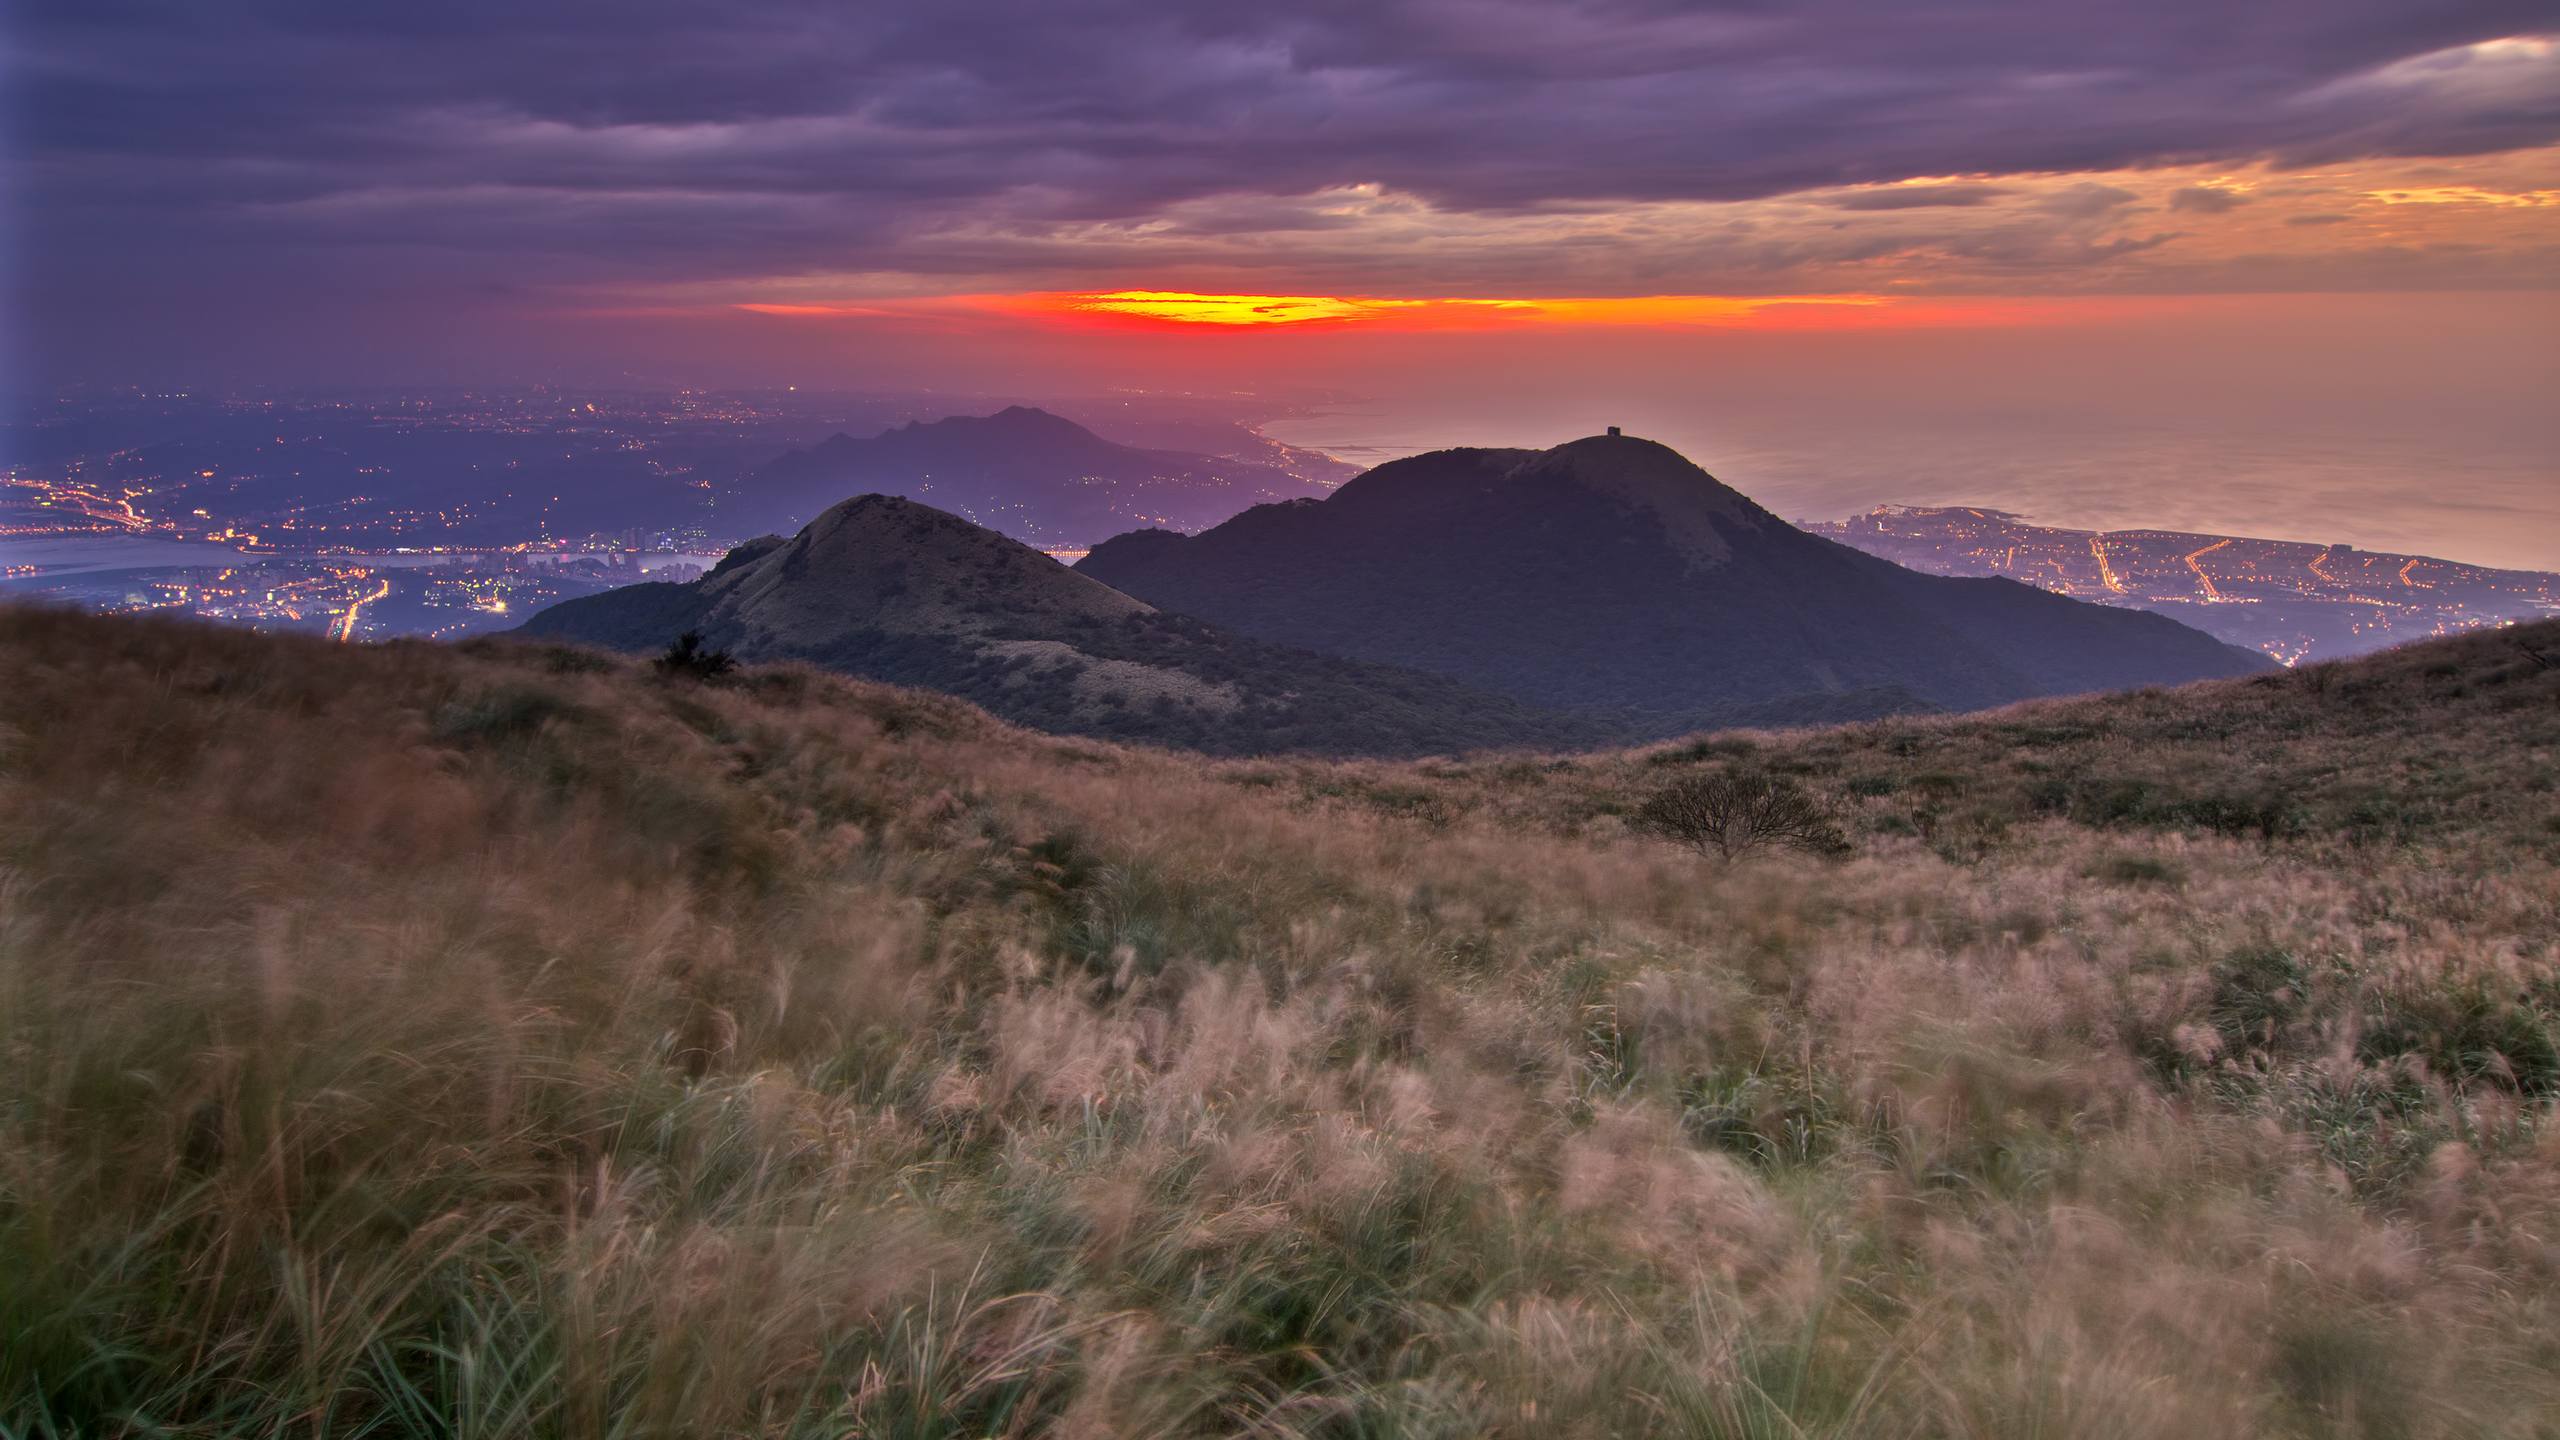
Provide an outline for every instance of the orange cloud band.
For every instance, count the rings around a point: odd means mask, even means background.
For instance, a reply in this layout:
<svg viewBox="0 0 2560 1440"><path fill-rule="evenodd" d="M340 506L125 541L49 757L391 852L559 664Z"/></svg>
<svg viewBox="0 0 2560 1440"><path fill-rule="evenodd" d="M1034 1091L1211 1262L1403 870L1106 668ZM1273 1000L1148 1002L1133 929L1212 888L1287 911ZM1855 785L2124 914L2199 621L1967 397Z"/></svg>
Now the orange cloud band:
<svg viewBox="0 0 2560 1440"><path fill-rule="evenodd" d="M1347 329L1416 332L1487 330L1536 326L1650 328L1833 329L2036 324L2099 312L2158 310L2161 297L1904 297L1857 294L1748 296L1676 295L1546 298L1397 297L1250 294L1159 290L1119 290L1096 292L1039 292L833 302L753 302L732 304L737 311L790 320L878 319L967 323L972 318L1194 334Z"/></svg>

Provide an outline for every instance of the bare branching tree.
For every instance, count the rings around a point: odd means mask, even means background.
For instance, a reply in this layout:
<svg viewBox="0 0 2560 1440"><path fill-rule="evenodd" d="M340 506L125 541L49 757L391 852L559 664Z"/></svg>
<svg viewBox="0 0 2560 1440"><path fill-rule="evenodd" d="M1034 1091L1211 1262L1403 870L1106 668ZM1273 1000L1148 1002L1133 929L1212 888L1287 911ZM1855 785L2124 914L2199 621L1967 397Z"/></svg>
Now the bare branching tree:
<svg viewBox="0 0 2560 1440"><path fill-rule="evenodd" d="M1844 857L1852 847L1825 807L1793 779L1760 772L1726 772L1685 777L1651 796L1637 811L1633 823L1644 832L1726 860L1763 846L1789 848L1827 858Z"/></svg>

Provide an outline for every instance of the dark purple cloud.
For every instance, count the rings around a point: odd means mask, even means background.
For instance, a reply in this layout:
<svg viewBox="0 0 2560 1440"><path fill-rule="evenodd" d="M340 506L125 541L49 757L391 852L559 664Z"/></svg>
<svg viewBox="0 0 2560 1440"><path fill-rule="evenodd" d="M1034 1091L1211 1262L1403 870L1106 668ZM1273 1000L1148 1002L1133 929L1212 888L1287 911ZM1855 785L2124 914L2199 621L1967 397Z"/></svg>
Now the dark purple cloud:
<svg viewBox="0 0 2560 1440"><path fill-rule="evenodd" d="M1741 199L1926 177L2092 171L2207 160L2331 163L2360 157L2482 154L2560 139L2560 65L2494 64L2461 46L2556 28L2549 0L2087 0L1957 0L1953 3L1610 0L954 1L900 5L794 0L438 0L20 0L5 21L5 85L14 114L10 180L40 326L110 295L227 289L324 311L334 294L695 280L808 271L955 272L1027 239L1226 198L1242 218L1263 198L1371 183L1451 212L1522 212L1577 203ZM1981 205L1998 187L1962 180L1830 200L1848 212ZM2093 184L2055 212L2097 216L2132 197ZM970 248L939 242L958 226L980 237ZM1275 223L1324 223L1282 204Z"/></svg>

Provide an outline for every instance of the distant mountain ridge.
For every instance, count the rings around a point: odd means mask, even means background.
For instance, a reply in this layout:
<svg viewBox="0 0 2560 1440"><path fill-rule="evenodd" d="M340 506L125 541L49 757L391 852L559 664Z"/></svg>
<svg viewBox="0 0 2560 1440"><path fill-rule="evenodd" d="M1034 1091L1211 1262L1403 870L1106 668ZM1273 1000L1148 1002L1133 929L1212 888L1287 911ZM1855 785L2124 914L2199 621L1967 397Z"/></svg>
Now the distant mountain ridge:
<svg viewBox="0 0 2560 1440"><path fill-rule="evenodd" d="M1323 495L1325 486L1256 460L1121 445L1048 411L1016 405L987 416L958 416L901 425L866 439L839 433L809 449L792 452L752 473L720 502L730 533L793 530L848 496L867 492L906 496L1039 547L1075 549L1139 525L1189 531L1214 524L1254 504Z"/></svg>
<svg viewBox="0 0 2560 1440"><path fill-rule="evenodd" d="M650 654L687 630L744 660L797 660L860 677L954 693L1010 720L1054 731L1141 740L1224 753L1432 754L1501 747L1575 747L1603 743L1621 733L1604 720L1550 715L1439 676L1305 652L1232 635L1204 622L1162 612L1013 540L913 500L872 494L840 502L792 537L768 536L739 547L693 584L643 583L557 605L533 616L517 633Z"/></svg>
<svg viewBox="0 0 2560 1440"><path fill-rule="evenodd" d="M2037 696L2180 682L2271 670L2272 662L2156 615L2094 607L2013 582L1926 577L1792 527L1661 444L1610 434L1539 451L1452 449L1382 464L1325 498L1258 507L1195 536L1139 532L1097 546L1077 569L1140 599L1277 643L1427 670L1543 708L1649 712L1659 734L1677 733L1708 717L1881 691L1960 711Z"/></svg>

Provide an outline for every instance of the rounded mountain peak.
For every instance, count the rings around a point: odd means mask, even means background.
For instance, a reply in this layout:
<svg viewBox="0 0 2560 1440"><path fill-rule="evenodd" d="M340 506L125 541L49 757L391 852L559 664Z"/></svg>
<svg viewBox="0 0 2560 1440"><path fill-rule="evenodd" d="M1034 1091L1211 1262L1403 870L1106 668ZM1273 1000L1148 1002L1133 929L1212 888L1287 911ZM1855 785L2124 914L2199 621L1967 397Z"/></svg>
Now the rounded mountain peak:
<svg viewBox="0 0 2560 1440"><path fill-rule="evenodd" d="M833 505L794 537L722 578L716 616L767 643L809 645L852 624L895 633L970 632L1030 617L1116 619L1151 608L1063 565L1045 554L941 510L898 496L866 493Z"/></svg>
<svg viewBox="0 0 2560 1440"><path fill-rule="evenodd" d="M1621 434L1613 428L1609 433L1566 442L1530 457L1515 470L1515 477L1529 482L1564 481L1604 495L1655 516L1692 563L1711 564L1730 557L1736 529L1755 530L1781 521L1672 448L1658 442Z"/></svg>
<svg viewBox="0 0 2560 1440"><path fill-rule="evenodd" d="M1515 504L1566 488L1597 496L1652 518L1664 539L1693 566L1717 565L1731 556L1735 543L1746 534L1784 523L1719 481L1672 448L1654 441L1614 433L1574 440L1542 451L1458 448L1424 453L1385 463L1342 486L1323 506L1341 516L1398 517L1417 522L1494 503Z"/></svg>

